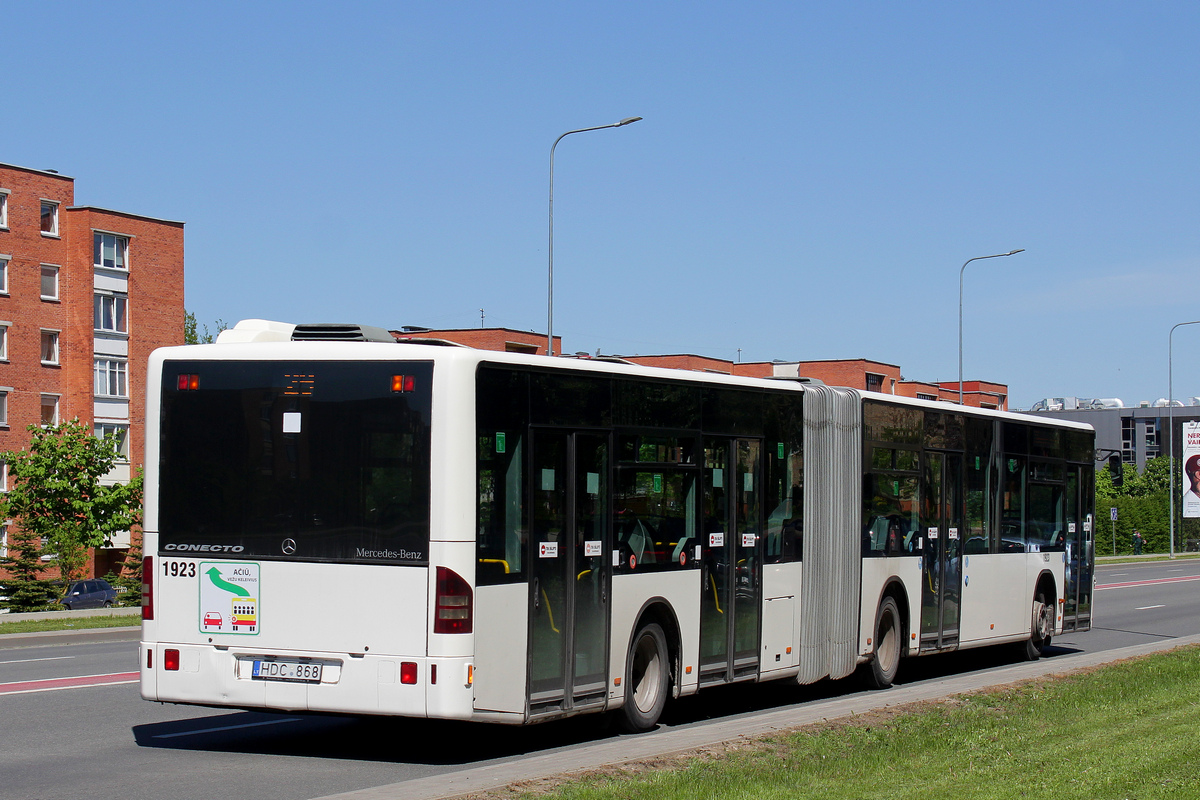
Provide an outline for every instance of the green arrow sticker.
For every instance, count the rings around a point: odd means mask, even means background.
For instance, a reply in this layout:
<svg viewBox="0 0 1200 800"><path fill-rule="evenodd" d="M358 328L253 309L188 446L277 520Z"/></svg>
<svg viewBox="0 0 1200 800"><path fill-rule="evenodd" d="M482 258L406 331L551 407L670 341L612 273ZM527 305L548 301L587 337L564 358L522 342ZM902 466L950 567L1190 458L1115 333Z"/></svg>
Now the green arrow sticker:
<svg viewBox="0 0 1200 800"><path fill-rule="evenodd" d="M206 572L212 583L219 589L241 596L246 597L250 597L250 592L243 587L237 585L224 580L219 569L216 566Z"/></svg>

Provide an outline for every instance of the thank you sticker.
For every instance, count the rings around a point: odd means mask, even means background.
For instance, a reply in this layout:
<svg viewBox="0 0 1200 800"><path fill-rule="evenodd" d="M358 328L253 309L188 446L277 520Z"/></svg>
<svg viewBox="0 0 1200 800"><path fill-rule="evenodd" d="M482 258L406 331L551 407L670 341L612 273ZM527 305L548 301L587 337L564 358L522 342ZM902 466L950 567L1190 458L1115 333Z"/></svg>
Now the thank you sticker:
<svg viewBox="0 0 1200 800"><path fill-rule="evenodd" d="M260 581L259 564L250 562L202 562L200 566L199 585L199 628L201 632L246 635L256 635L260 632L259 617Z"/></svg>

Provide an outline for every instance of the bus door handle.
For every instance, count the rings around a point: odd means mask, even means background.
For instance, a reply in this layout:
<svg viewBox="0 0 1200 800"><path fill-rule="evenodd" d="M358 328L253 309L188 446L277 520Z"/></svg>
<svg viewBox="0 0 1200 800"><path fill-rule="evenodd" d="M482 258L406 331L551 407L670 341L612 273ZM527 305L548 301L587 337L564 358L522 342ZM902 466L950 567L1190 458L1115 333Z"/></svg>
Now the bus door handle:
<svg viewBox="0 0 1200 800"><path fill-rule="evenodd" d="M539 579L535 576L533 585L534 601L534 609L536 610L540 608L540 602Z"/></svg>

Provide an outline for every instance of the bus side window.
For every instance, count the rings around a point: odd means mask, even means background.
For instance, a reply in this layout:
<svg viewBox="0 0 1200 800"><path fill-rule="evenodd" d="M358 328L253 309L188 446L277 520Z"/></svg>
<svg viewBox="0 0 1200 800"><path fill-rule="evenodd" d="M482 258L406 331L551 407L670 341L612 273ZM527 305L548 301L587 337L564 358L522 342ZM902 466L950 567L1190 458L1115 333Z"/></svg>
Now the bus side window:
<svg viewBox="0 0 1200 800"><path fill-rule="evenodd" d="M477 585L488 585L524 581L523 556L527 530L524 488L523 438L516 434L499 431L480 437L478 461Z"/></svg>

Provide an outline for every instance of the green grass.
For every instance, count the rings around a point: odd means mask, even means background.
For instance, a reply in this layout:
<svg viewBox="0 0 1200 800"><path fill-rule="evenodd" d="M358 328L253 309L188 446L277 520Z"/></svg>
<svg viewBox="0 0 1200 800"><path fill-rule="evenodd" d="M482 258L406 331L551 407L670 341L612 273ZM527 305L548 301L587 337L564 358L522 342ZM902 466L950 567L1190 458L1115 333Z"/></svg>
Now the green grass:
<svg viewBox="0 0 1200 800"><path fill-rule="evenodd" d="M141 615L115 616L74 617L58 619L34 620L25 620L13 622L0 622L0 635L6 634L108 628L132 627L141 626Z"/></svg>
<svg viewBox="0 0 1200 800"><path fill-rule="evenodd" d="M560 786L548 796L574 799L613 798L658 800L728 798L763 800L821 800L967 798L974 800L1015 800L1019 798L1161 800L1200 797L1200 648L1123 662L1080 675L1023 684L1006 690L949 699L911 711L867 716L760 740L735 753L640 773L636 766L620 776L594 776Z"/></svg>

